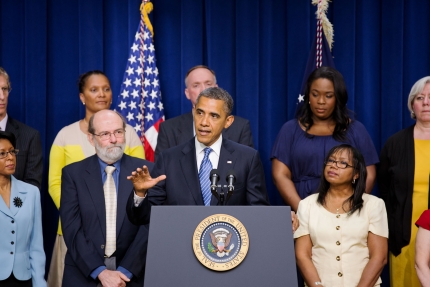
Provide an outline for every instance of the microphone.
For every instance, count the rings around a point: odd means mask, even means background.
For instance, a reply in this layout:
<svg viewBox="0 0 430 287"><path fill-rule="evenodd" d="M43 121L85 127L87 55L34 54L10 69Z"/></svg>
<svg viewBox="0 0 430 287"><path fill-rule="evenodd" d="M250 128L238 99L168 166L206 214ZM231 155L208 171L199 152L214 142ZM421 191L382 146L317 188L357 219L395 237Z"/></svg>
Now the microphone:
<svg viewBox="0 0 430 287"><path fill-rule="evenodd" d="M211 184L211 186L210 187L212 195L216 197L219 202L220 198L217 191L217 184L220 178L217 169L213 169L212 171L211 169L209 180L210 178Z"/></svg>
<svg viewBox="0 0 430 287"><path fill-rule="evenodd" d="M236 180L236 176L234 171L232 170L231 170L227 172L226 180L228 184L228 192L226 201L225 205L228 202L233 193L234 189L234 184Z"/></svg>
<svg viewBox="0 0 430 287"><path fill-rule="evenodd" d="M211 190L216 190L217 186L217 184L220 178L218 172L218 170L217 169L213 169L210 173L210 178L209 178L211 182L211 187L210 185Z"/></svg>
<svg viewBox="0 0 430 287"><path fill-rule="evenodd" d="M228 184L228 190L229 192L234 190L234 185L232 184L234 184L236 180L236 176L234 171L233 170L229 170L231 171L228 171L226 178L226 180Z"/></svg>

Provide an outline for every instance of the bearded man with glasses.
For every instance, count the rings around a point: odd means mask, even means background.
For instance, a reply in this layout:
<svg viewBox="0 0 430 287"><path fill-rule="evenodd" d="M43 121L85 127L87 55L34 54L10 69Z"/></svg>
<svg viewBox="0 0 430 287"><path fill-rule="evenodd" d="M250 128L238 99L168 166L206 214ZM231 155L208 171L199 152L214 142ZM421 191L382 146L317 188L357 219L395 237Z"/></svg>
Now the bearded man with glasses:
<svg viewBox="0 0 430 287"><path fill-rule="evenodd" d="M67 165L62 171L60 212L64 238L67 248L62 286L67 287L84 286L142 286L145 263L148 230L146 226L133 225L126 216L126 201L134 185L126 178L136 167L145 165L152 169L153 163L124 154L126 143L125 131L126 125L124 118L116 112L109 110L100 110L89 119L88 140L95 148L96 154L78 162Z"/></svg>

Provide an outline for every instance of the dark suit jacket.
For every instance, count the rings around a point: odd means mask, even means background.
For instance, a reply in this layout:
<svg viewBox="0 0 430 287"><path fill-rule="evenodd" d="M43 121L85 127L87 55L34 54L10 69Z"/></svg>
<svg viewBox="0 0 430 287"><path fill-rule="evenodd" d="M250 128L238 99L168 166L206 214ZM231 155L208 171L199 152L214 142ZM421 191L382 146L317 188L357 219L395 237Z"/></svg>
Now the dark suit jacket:
<svg viewBox="0 0 430 287"><path fill-rule="evenodd" d="M168 120L160 124L159 131L155 153L155 157L157 157L159 153L169 148L185 143L194 137L193 126L193 119L192 112L190 112ZM253 141L249 121L238 116L234 116L234 123L227 129L223 129L223 137L229 139L238 143L253 147Z"/></svg>
<svg viewBox="0 0 430 287"><path fill-rule="evenodd" d="M165 174L167 178L159 183L153 188L149 190L147 196L139 206L135 208L133 198L134 192L131 193L127 205L127 213L131 222L138 224L147 224L149 221L150 205L203 205L203 201L197 169L196 158L195 140L193 138L185 143L162 152L156 160L155 166L150 176L155 177ZM234 170L236 174L235 188L234 193L228 201L228 205L269 205L265 182L263 166L260 160L258 151L254 149L223 138L218 167L220 178L218 184L227 185L226 178L228 170ZM217 199L212 195L211 205L217 205Z"/></svg>
<svg viewBox="0 0 430 287"><path fill-rule="evenodd" d="M14 134L16 138L16 149L20 149L17 158L16 169L14 175L17 179L34 185L40 189L41 185L43 171L42 150L40 135L38 131L8 116L8 120L6 124L6 131Z"/></svg>
<svg viewBox="0 0 430 287"><path fill-rule="evenodd" d="M104 265L104 252L106 228L106 220L104 194L100 166L97 154L81 161L64 167L62 172L61 201L60 214L62 222L64 239L68 249L66 255L63 282L63 287L90 286L96 286L97 282L90 277L91 272L98 267ZM145 263L148 231L146 227L133 225L125 215L127 199L133 187L132 183L125 178L138 167L146 165L150 168L154 165L147 161L124 155L121 160L117 201L117 247L115 253L117 266L122 266L133 274L133 280L126 286L143 286L143 274Z"/></svg>
<svg viewBox="0 0 430 287"><path fill-rule="evenodd" d="M388 139L383 148L380 155L380 163L378 169L378 180L380 195L385 202L387 212L389 228L389 250L396 256L401 253L402 247L410 244L411 234L412 208L412 201L414 181L415 159L413 131L415 124L395 134Z"/></svg>

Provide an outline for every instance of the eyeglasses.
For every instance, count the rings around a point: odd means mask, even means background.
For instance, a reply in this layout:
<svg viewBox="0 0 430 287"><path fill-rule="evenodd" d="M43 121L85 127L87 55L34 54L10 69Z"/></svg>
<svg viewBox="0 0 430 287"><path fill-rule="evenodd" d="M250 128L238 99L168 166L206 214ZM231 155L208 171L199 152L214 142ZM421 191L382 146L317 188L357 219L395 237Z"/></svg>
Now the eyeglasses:
<svg viewBox="0 0 430 287"><path fill-rule="evenodd" d="M5 94L11 93L9 92L13 89L9 89L8 87L3 87L0 89L3 93L3 94L7 95Z"/></svg>
<svg viewBox="0 0 430 287"><path fill-rule="evenodd" d="M13 149L15 150L11 150L7 152L5 151L1 151L0 154L0 159L6 158L8 155L9 154L13 156L16 156L17 155L19 151L18 149Z"/></svg>
<svg viewBox="0 0 430 287"><path fill-rule="evenodd" d="M94 134L92 135L99 136L101 140L106 140L110 139L111 135L113 135L117 138L123 138L125 134L125 129L119 129L112 132L102 132L99 134Z"/></svg>
<svg viewBox="0 0 430 287"><path fill-rule="evenodd" d="M336 164L337 167L343 169L347 169L345 168L350 167L354 168L354 166L350 165L344 161L336 161L332 159L328 159L325 163L325 165L331 165Z"/></svg>

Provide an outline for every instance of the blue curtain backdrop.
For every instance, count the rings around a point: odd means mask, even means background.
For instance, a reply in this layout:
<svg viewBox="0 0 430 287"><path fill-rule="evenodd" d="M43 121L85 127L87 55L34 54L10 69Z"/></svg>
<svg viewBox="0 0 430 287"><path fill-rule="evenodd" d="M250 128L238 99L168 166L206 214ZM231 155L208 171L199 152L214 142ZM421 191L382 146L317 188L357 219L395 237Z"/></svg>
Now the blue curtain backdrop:
<svg viewBox="0 0 430 287"><path fill-rule="evenodd" d="M282 124L293 117L310 47L316 31L315 8L306 0L154 0L154 10L150 16L155 32L154 38L166 119L190 111L191 105L184 95L184 75L191 66L204 63L216 71L219 85L231 93L235 101L234 113L250 120L256 148L260 151L272 204L283 204L271 180L270 154L273 143ZM0 0L0 63L10 74L13 90L10 95L8 114L40 131L44 149L45 174L42 195L45 247L49 263L57 222L57 212L47 192L47 174L50 147L58 131L63 127L83 117L84 110L78 99L76 83L79 74L92 69L103 69L111 79L115 106L130 47L139 21L139 0L120 1L114 0ZM335 32L333 54L336 67L344 75L350 96L348 105L356 114L356 118L366 126L378 151L390 135L412 124L406 104L407 94L415 81L430 74L430 21L430 1L375 0L334 0L330 5L328 15Z"/></svg>

